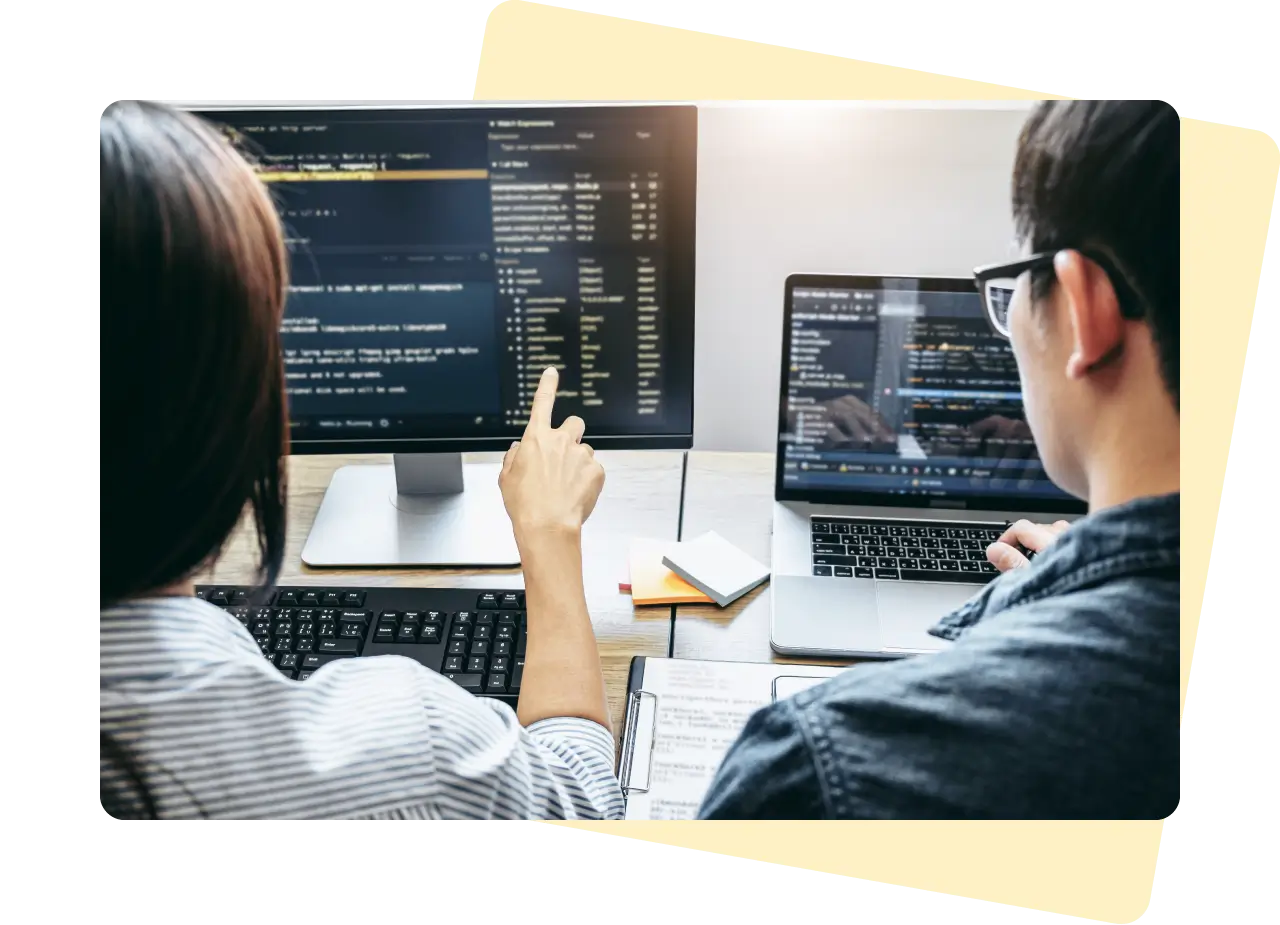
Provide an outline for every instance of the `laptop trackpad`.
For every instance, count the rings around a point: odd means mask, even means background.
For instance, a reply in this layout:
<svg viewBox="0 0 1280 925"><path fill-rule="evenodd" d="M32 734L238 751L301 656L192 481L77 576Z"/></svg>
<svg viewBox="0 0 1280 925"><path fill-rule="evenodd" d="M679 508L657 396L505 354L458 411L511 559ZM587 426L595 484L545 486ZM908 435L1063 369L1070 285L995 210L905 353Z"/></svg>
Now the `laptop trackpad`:
<svg viewBox="0 0 1280 925"><path fill-rule="evenodd" d="M949 641L930 635L927 631L943 616L958 607L979 591L981 586L935 583L876 581L877 610L880 618L881 636L885 650L901 650L911 652L939 650L949 645Z"/></svg>

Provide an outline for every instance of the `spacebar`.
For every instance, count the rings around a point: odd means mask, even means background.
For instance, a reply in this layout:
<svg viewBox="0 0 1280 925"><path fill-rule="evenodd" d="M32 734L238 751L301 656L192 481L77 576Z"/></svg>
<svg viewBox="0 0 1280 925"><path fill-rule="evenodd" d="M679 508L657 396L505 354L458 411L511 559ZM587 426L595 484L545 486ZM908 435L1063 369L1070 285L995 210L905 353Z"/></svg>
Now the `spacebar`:
<svg viewBox="0 0 1280 925"><path fill-rule="evenodd" d="M900 579L907 581L943 582L950 582L984 584L997 576L991 574L979 572L919 570L913 569L900 569Z"/></svg>

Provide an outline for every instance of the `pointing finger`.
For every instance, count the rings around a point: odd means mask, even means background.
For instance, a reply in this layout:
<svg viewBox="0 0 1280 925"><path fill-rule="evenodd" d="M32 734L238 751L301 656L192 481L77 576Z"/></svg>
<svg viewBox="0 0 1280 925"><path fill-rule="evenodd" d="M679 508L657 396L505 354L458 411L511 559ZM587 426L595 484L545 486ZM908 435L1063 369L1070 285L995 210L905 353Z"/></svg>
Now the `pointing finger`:
<svg viewBox="0 0 1280 925"><path fill-rule="evenodd" d="M553 406L558 384L558 371L553 367L547 367L542 375L533 400L529 421L526 432L530 429L537 428L545 429L550 427Z"/></svg>

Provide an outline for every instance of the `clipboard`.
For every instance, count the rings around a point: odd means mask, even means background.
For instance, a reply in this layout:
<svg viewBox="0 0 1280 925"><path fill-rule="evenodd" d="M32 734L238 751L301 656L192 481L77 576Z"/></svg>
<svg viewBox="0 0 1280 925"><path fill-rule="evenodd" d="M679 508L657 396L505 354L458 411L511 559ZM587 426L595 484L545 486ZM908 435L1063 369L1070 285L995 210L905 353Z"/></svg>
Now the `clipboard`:
<svg viewBox="0 0 1280 925"><path fill-rule="evenodd" d="M628 819L693 818L719 763L752 712L844 671L843 667L672 659L636 655L631 661L617 775L628 807ZM710 726L726 733L708 742L705 730L689 737L690 722L696 728L699 708L715 714L719 720ZM661 706L668 702L680 708L662 713Z"/></svg>
<svg viewBox="0 0 1280 925"><path fill-rule="evenodd" d="M653 749L657 725L657 695L641 688L646 656L634 656L630 664L619 770L619 781L625 798L634 793L648 793L651 773ZM642 769L641 783L636 782L635 773L637 768ZM645 731L641 733L642 725Z"/></svg>

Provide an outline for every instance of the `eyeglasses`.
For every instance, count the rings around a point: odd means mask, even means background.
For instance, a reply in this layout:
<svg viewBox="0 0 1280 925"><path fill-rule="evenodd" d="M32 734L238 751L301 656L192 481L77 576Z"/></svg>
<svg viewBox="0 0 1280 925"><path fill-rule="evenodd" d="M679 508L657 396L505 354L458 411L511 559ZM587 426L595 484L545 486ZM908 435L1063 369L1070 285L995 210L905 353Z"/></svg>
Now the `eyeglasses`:
<svg viewBox="0 0 1280 925"><path fill-rule="evenodd" d="M994 332L1006 339L1010 338L1009 314L1019 277L1024 273L1052 266L1058 250L1048 252L1041 252L1016 261L979 267L974 270L975 284L980 294L988 320ZM1097 264L1108 276L1116 293L1122 317L1135 321L1145 316L1134 290L1113 262L1104 255L1095 251L1079 250L1081 254Z"/></svg>

